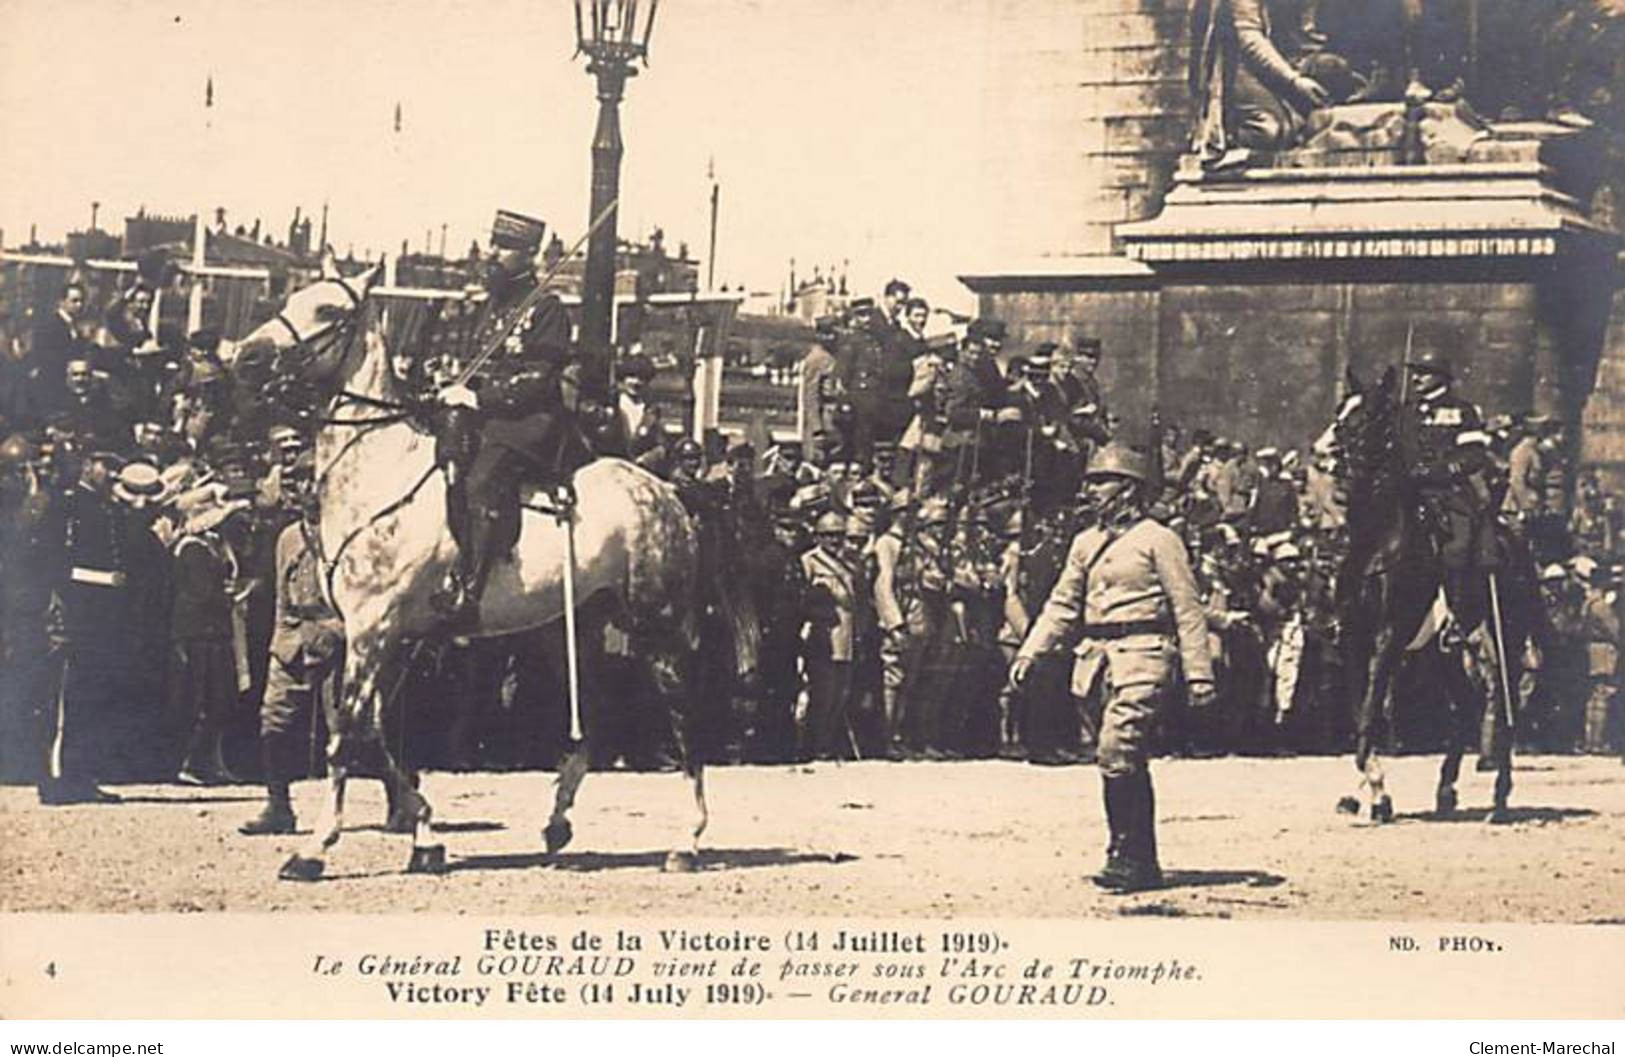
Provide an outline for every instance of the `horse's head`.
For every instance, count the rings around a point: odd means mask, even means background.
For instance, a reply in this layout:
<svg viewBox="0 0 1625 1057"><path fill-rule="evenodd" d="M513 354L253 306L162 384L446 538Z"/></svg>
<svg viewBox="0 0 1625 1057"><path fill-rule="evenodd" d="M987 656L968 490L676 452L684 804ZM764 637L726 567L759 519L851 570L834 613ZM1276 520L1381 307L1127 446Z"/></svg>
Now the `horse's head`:
<svg viewBox="0 0 1625 1057"><path fill-rule="evenodd" d="M1344 483L1359 482L1370 485L1389 463L1395 441L1396 386L1397 372L1390 365L1375 386L1365 386L1352 371L1347 373L1345 391L1331 425L1314 446L1315 455L1329 459L1334 476Z"/></svg>
<svg viewBox="0 0 1625 1057"><path fill-rule="evenodd" d="M242 386L258 390L288 387L328 388L337 377L358 332L365 300L382 275L381 263L358 275L346 278L340 273L330 253L324 256L321 278L289 295L281 311L233 346L221 350L221 359Z"/></svg>

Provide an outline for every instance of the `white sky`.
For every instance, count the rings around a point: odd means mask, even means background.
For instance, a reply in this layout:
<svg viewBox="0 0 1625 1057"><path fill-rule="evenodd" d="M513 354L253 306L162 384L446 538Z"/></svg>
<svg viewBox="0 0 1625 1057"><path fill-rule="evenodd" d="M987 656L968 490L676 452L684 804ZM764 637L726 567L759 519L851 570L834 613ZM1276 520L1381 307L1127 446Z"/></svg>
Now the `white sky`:
<svg viewBox="0 0 1625 1057"><path fill-rule="evenodd" d="M567 0L0 0L0 222L8 245L26 241L30 222L50 241L89 222L90 201L100 200L102 226L116 230L137 207L174 215L223 204L233 225L261 218L281 240L296 205L318 216L324 199L331 203L330 237L339 250L421 249L426 231L449 223L448 248L457 253L486 232L494 209L505 205L542 216L571 244L586 226L590 141L597 108L582 59L573 61L573 13ZM794 256L801 275L850 257L853 282L864 291L899 273L938 303L971 303L953 275L976 263L992 219L978 208L988 149L979 102L988 65L988 0L663 0L654 36L651 67L630 82L622 113L625 142L621 234L644 235L656 224L703 256L707 240L707 160L714 156L722 190L717 281L777 291ZM216 88L211 127L204 127L204 82L211 72ZM400 137L390 131L397 100L405 117Z"/></svg>

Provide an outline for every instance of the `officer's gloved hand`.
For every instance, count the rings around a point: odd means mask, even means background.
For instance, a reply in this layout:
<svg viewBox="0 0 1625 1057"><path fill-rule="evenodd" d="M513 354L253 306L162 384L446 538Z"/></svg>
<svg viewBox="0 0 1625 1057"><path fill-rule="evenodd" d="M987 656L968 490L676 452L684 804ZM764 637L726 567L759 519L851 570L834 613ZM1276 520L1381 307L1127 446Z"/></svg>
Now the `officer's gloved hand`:
<svg viewBox="0 0 1625 1057"><path fill-rule="evenodd" d="M443 388L439 391L437 399L440 404L447 407L464 407L472 410L478 408L478 400L474 391L465 385L455 384Z"/></svg>

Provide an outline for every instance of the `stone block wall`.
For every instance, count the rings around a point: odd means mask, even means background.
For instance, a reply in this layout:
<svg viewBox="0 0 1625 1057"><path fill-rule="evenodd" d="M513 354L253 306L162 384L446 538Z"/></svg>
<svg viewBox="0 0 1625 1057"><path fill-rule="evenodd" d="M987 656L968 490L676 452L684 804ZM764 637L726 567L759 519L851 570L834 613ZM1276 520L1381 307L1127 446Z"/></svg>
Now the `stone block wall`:
<svg viewBox="0 0 1625 1057"><path fill-rule="evenodd" d="M1190 282L1170 279L1070 290L983 292L981 311L1011 321L1012 340L1019 345L1086 335L1101 338L1105 351L1101 371L1111 406L1122 415L1131 441L1144 429L1153 405L1161 407L1165 421L1207 429L1251 443L1305 448L1330 422L1348 368L1370 382L1403 360L1408 330L1413 349L1443 348L1458 366L1459 390L1491 414L1534 411L1560 413L1553 388L1539 384L1536 349L1555 346L1551 325L1543 317L1537 282L1505 276L1475 281L1368 282L1346 277L1321 281Z"/></svg>

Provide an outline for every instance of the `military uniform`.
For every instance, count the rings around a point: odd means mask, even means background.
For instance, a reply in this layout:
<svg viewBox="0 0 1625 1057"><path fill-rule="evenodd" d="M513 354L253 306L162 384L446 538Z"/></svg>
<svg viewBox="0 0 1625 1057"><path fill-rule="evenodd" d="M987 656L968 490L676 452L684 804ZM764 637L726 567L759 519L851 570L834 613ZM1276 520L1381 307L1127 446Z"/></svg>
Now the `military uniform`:
<svg viewBox="0 0 1625 1057"><path fill-rule="evenodd" d="M1206 617L1183 542L1177 534L1131 507L1075 536L1060 577L1016 655L1029 663L1080 633L1075 653L1073 691L1084 697L1099 683L1103 688L1104 703L1097 759L1103 777L1111 841L1101 883L1143 885L1159 881L1154 828L1154 801L1148 767L1158 720L1180 681L1211 688L1213 677L1208 647ZM1090 475L1114 474L1145 483L1144 456L1108 445Z"/></svg>
<svg viewBox="0 0 1625 1057"><path fill-rule="evenodd" d="M551 294L532 299L537 279L528 273L493 293L473 334L471 356L491 347L497 335L512 328L479 374L477 409L464 406L447 408L441 420L440 455L450 469L447 494L449 526L460 549L459 581L440 601L462 617L475 612L491 562L514 546L520 527L520 484L529 479L551 488L567 490L570 473L590 457L585 440L565 405L561 385L569 358L570 323L561 302ZM559 501L566 503L571 499L564 490Z"/></svg>
<svg viewBox="0 0 1625 1057"><path fill-rule="evenodd" d="M805 630L804 656L808 701L801 753L803 757L825 757L841 755L846 748L845 737L850 718L849 711L855 688L856 664L862 650L863 617L869 601L861 596L860 575L848 562L821 543L800 557L803 576L806 584L802 607Z"/></svg>
<svg viewBox="0 0 1625 1057"><path fill-rule="evenodd" d="M327 600L315 527L302 520L284 527L275 544L275 623L270 648L270 664L260 716L261 746L269 798L263 815L240 828L246 834L293 832L294 820L289 794L291 778L298 771L293 761L299 727L311 709L322 707L330 730L335 728L334 716L344 645L342 621Z"/></svg>
<svg viewBox="0 0 1625 1057"><path fill-rule="evenodd" d="M1487 467L1487 449L1472 441L1485 436L1482 417L1475 405L1442 388L1414 395L1402 409L1399 424L1399 449L1425 514L1442 563L1447 571L1458 572L1471 568L1490 568L1496 564L1495 541L1488 524L1489 496L1484 474Z"/></svg>

